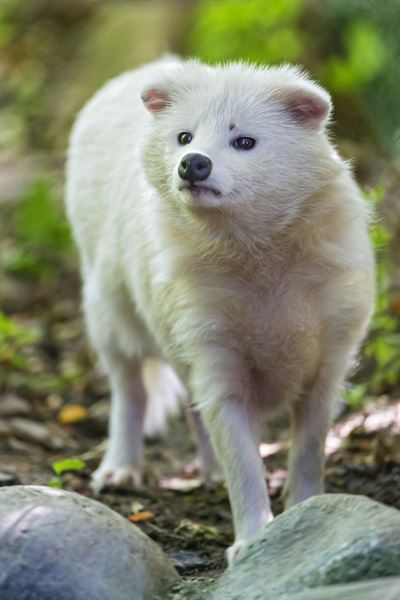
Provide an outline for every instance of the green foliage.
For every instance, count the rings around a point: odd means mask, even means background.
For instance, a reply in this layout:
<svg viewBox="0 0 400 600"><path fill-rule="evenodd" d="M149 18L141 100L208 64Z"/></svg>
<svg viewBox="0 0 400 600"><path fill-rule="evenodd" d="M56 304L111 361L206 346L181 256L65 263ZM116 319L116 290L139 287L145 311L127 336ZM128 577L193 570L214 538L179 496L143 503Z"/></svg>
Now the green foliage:
<svg viewBox="0 0 400 600"><path fill-rule="evenodd" d="M31 344L35 342L40 338L40 334L32 328L22 326L14 319L7 316L0 310L0 365L8 365L16 369L23 370L27 368L28 364L26 359L22 351L27 344Z"/></svg>
<svg viewBox="0 0 400 600"><path fill-rule="evenodd" d="M370 235L377 259L376 270L376 278L377 292L374 312L367 340L362 351L362 365L359 375L355 377L356 384L350 389L346 391L345 397L351 406L356 406L362 403L366 396L386 393L391 390L400 389L400 317L391 311L391 281L390 277L391 265L388 251L392 236L382 222L376 220L370 230ZM367 194L367 198L376 208L383 196L383 190L375 187ZM357 380L362 379L362 384Z"/></svg>
<svg viewBox="0 0 400 600"><path fill-rule="evenodd" d="M64 393L82 379L82 373L74 371L60 374L40 373L33 367L29 358L32 354L32 346L41 342L44 334L31 326L23 325L14 318L8 316L0 311L0 374L1 372L0 383L5 383L12 388L18 389L22 388L29 393L38 393L46 395L50 393Z"/></svg>
<svg viewBox="0 0 400 600"><path fill-rule="evenodd" d="M63 460L54 462L52 466L54 473L58 476L67 471L78 471L84 468L86 464L83 460L76 458L68 458Z"/></svg>
<svg viewBox="0 0 400 600"><path fill-rule="evenodd" d="M53 470L56 476L52 478L48 481L48 485L56 489L62 489L63 485L62 478L60 477L64 472L79 471L83 469L87 465L83 460L76 458L68 458L63 460L54 462L52 465Z"/></svg>
<svg viewBox="0 0 400 600"><path fill-rule="evenodd" d="M15 230L16 234L23 243L29 244L37 247L55 249L64 249L70 244L70 234L68 226L64 216L57 210L54 198L50 184L46 181L42 180L38 180L28 189L15 215Z"/></svg>
<svg viewBox="0 0 400 600"><path fill-rule="evenodd" d="M42 333L33 327L20 324L17 320L6 315L0 311L0 370L2 377L1 383L5 383L13 388L23 388L28 391L45 394L56 392L61 393L72 385L74 374L52 375L54 374L39 373L32 367L29 358L32 354L32 346L42 341Z"/></svg>
<svg viewBox="0 0 400 600"><path fill-rule="evenodd" d="M38 340L39 336L38 332L34 329L21 326L15 319L8 317L2 312L0 310L0 344L12 343L17 346L21 346L28 343L32 343Z"/></svg>
<svg viewBox="0 0 400 600"><path fill-rule="evenodd" d="M363 21L356 21L348 24L343 34L343 40L346 51L341 55L335 55L329 58L321 66L319 70L321 78L327 81L331 90L347 94L352 93L375 79L384 67L386 58L386 48L382 37L371 22Z"/></svg>
<svg viewBox="0 0 400 600"><path fill-rule="evenodd" d="M52 477L52 478L48 480L48 486L53 488L54 489L62 489L63 487L63 483L61 478L59 477Z"/></svg>
<svg viewBox="0 0 400 600"><path fill-rule="evenodd" d="M69 226L63 214L58 210L50 183L44 180L38 180L29 187L21 201L16 207L13 216L13 228L18 239L19 244L7 258L4 267L7 272L23 276L36 277L52 275L58 264L59 259L70 246L71 240Z"/></svg>
<svg viewBox="0 0 400 600"><path fill-rule="evenodd" d="M236 59L244 59L256 62L265 62L276 63L282 61L282 50L285 54L285 59L295 61L299 58L302 46L306 42L301 32L295 27L301 8L302 0L276 0L262 3L258 0L237 1L233 0L204 0L199 2L194 10L193 21L194 25L188 43L188 53L198 55L204 60L212 63Z"/></svg>

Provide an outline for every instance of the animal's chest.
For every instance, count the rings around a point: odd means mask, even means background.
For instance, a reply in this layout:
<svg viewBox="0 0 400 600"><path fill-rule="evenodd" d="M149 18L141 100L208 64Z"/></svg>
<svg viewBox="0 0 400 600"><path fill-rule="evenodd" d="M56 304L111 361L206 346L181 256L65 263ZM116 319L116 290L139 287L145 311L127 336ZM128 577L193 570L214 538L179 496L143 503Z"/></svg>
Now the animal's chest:
<svg viewBox="0 0 400 600"><path fill-rule="evenodd" d="M177 356L190 357L194 348L216 346L230 350L242 358L252 370L260 373L263 378L283 381L287 378L301 380L312 370L318 353L318 318L311 299L301 290L291 286L289 281L280 280L259 284L243 277L228 276L218 273L196 274L192 273L175 279L164 289L155 311L156 326L162 338L162 344Z"/></svg>
<svg viewBox="0 0 400 600"><path fill-rule="evenodd" d="M277 281L265 286L249 285L233 286L231 293L225 297L226 307L225 313L229 322L229 330L234 344L243 354L251 366L259 370L268 369L268 365L274 364L274 369L289 369L298 359L301 355L306 356L318 337L318 317L314 308L312 298L307 297L303 290L291 287L289 283L284 281Z"/></svg>

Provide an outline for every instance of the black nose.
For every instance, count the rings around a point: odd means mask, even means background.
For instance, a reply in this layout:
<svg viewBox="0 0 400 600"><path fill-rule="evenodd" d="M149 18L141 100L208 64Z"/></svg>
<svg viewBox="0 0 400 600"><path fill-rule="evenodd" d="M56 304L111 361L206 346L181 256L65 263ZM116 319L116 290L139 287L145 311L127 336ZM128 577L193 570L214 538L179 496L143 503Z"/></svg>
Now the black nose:
<svg viewBox="0 0 400 600"><path fill-rule="evenodd" d="M210 174L212 167L212 163L210 159L203 155L195 153L191 153L184 156L181 161L178 168L178 173L181 178L188 181L192 184L197 181L201 181L207 179Z"/></svg>

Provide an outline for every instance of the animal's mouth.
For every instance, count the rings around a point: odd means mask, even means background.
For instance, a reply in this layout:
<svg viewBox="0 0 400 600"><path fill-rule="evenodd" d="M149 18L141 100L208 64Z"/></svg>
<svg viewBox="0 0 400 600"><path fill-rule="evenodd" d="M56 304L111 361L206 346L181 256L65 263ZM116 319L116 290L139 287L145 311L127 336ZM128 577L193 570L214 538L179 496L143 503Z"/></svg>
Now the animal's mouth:
<svg viewBox="0 0 400 600"><path fill-rule="evenodd" d="M186 184L179 186L179 191L185 190L190 192L193 197L198 197L204 194L212 194L215 196L220 196L221 192L216 188L202 184L197 183L197 184Z"/></svg>

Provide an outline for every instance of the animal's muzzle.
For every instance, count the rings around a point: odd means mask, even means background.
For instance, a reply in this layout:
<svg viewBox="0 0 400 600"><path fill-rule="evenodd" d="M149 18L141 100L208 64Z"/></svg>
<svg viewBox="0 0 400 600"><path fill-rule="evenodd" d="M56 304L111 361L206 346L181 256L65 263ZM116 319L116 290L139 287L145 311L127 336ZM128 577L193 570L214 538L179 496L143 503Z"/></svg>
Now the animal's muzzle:
<svg viewBox="0 0 400 600"><path fill-rule="evenodd" d="M212 161L207 157L197 153L189 153L182 158L178 168L178 173L181 179L188 181L191 185L198 181L202 181L208 178L212 169Z"/></svg>

